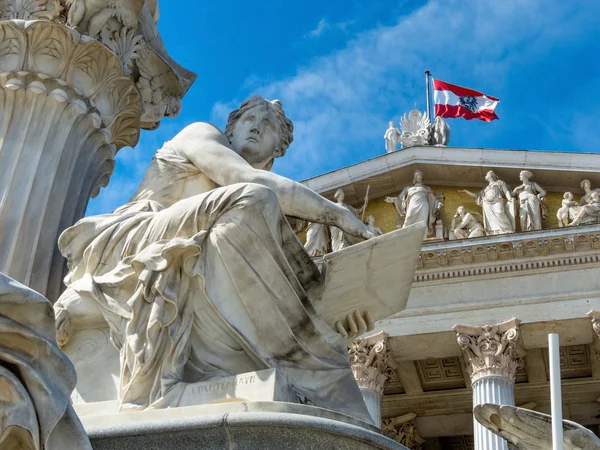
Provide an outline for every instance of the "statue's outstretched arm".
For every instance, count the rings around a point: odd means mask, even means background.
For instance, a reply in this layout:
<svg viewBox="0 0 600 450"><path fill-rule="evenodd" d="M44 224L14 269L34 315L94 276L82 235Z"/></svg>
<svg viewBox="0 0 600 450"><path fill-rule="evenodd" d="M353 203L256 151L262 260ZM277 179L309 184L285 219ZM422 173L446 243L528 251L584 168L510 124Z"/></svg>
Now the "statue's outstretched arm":
<svg viewBox="0 0 600 450"><path fill-rule="evenodd" d="M347 209L329 201L308 188L291 180L270 172L253 168L248 162L232 150L225 136L215 127L206 123L196 123L188 127L172 140L171 144L175 147L207 176L218 185L225 186L237 183L254 183L263 185L275 192L284 214L313 222L323 223L334 225L352 235L359 236L366 239L376 236L356 216Z"/></svg>

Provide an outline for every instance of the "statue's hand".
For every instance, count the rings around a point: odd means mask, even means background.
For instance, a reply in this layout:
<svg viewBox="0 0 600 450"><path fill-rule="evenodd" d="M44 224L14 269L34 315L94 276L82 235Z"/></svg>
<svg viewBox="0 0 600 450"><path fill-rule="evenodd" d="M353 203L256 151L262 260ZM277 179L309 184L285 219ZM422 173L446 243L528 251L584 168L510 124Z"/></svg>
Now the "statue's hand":
<svg viewBox="0 0 600 450"><path fill-rule="evenodd" d="M396 199L394 197L390 197L386 196L384 199L385 202L390 203L394 203Z"/></svg>
<svg viewBox="0 0 600 450"><path fill-rule="evenodd" d="M368 229L370 228L366 225L350 211L347 209L340 219L340 221L336 226L341 229L345 232L351 235L361 237L364 239L369 239L377 236L381 234L378 230Z"/></svg>
<svg viewBox="0 0 600 450"><path fill-rule="evenodd" d="M348 325L344 326L340 320L335 323L335 330L344 338L348 340L352 340L368 331L372 330L375 327L370 313L364 310L362 312L358 310L354 310L352 314L348 314L346 318Z"/></svg>
<svg viewBox="0 0 600 450"><path fill-rule="evenodd" d="M57 344L61 349L64 348L69 341L72 335L72 325L70 316L67 310L63 308L63 305L57 302L54 306L55 317L56 335Z"/></svg>

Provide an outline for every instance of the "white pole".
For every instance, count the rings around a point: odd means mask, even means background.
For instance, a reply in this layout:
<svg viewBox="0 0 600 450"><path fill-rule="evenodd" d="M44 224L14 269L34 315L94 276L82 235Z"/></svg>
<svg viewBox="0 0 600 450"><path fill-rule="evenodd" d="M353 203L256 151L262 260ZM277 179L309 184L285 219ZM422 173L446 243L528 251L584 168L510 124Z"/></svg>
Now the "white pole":
<svg viewBox="0 0 600 450"><path fill-rule="evenodd" d="M549 350L549 360L550 376L551 398L552 430L553 450L563 450L562 402L560 370L559 341L559 334L548 334Z"/></svg>

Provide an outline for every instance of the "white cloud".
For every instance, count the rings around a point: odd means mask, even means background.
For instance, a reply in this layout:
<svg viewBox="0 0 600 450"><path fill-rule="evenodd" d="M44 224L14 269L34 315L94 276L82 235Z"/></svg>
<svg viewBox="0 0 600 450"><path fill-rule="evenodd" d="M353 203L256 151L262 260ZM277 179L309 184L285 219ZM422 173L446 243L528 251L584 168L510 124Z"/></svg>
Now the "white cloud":
<svg viewBox="0 0 600 450"><path fill-rule="evenodd" d="M288 115L295 123L295 142L286 157L276 163L275 171L297 179L303 179L384 153L383 135L389 119L413 108L415 101L424 110L424 70L429 69L442 79L480 89L497 96L508 90L518 68L551 57L555 45L574 42L594 28L594 14L581 8L581 4L542 0L506 0L498 3L478 0L434 0L410 14L400 18L396 25L377 28L354 37L345 48L314 60L309 66L300 68L294 76L261 85L253 78L254 91L268 98L280 98ZM492 137L502 126L479 127L471 122L471 130L482 130L480 134L459 133L460 144L467 146L481 146L482 137ZM322 30L321 21L315 31Z"/></svg>
<svg viewBox="0 0 600 450"><path fill-rule="evenodd" d="M314 38L321 36L325 30L327 30L330 26L326 19L322 18L317 25L317 27L309 32L307 36Z"/></svg>

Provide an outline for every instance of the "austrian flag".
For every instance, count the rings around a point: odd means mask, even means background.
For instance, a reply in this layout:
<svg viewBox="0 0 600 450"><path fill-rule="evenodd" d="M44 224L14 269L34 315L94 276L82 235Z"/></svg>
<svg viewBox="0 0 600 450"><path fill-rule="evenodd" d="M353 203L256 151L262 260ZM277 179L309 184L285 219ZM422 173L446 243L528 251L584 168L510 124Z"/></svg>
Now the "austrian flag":
<svg viewBox="0 0 600 450"><path fill-rule="evenodd" d="M439 116L445 118L454 118L463 117L468 120L475 119L479 119L488 122L498 118L494 111L500 99L495 98L473 90L437 80L433 80L434 92L435 116Z"/></svg>

